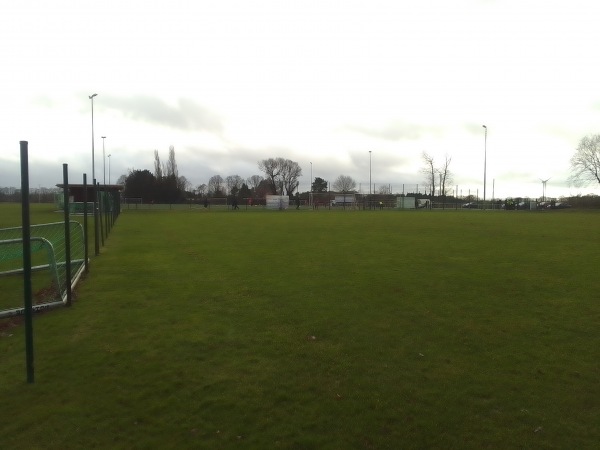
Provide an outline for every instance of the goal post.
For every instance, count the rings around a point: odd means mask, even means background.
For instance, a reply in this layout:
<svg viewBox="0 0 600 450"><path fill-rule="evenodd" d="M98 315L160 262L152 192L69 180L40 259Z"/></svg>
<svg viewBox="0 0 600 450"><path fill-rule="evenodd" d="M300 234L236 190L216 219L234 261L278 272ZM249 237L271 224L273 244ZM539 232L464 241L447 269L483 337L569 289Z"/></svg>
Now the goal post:
<svg viewBox="0 0 600 450"><path fill-rule="evenodd" d="M30 234L32 265L32 285L35 304L33 310L46 309L67 304L68 289L75 287L85 269L85 243L83 227L78 221L69 221L67 226L62 222L34 225L30 225ZM22 283L14 280L20 280L24 274L23 259L23 244L22 227L0 229L0 277L6 278L5 288L0 295L0 318L14 316L23 314L23 307L14 307L22 297ZM69 243L68 247L65 238L65 234L69 235ZM67 259L70 259L70 270L68 270ZM69 227L68 233L65 233L65 226Z"/></svg>

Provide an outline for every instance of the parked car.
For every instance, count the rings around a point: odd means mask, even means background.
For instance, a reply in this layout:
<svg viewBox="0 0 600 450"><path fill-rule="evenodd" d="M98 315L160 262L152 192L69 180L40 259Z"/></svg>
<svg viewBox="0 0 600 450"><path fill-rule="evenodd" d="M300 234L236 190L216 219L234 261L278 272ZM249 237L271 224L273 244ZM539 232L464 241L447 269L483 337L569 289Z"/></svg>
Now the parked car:
<svg viewBox="0 0 600 450"><path fill-rule="evenodd" d="M478 207L477 203L473 202L468 202L470 203L463 204L462 207L463 208L473 209L477 209Z"/></svg>

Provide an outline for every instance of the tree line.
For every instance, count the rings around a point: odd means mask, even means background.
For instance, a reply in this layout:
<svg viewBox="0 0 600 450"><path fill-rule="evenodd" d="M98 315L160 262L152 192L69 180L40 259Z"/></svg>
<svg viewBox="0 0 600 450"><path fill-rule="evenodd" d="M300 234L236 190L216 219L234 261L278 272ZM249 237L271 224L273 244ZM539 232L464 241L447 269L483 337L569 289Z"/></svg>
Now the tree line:
<svg viewBox="0 0 600 450"><path fill-rule="evenodd" d="M127 176L123 176L120 180L125 186L125 197L142 198L144 202L170 203L182 202L191 197L221 197L230 196L238 198L261 198L269 194L293 196L297 192L302 170L297 162L280 157L269 158L258 161L257 166L261 173L245 178L238 175L231 175L224 178L220 175L213 175L206 184L201 184L193 188L185 177L179 175L173 146L170 146L167 162L162 163L158 151L154 150L154 174L148 170L130 170ZM571 176L569 181L576 186L585 186L595 182L600 183L600 135L591 135L583 138L571 159ZM441 164L436 165L433 157L424 151L422 158L424 165L420 171L425 177L425 185L429 187L431 196L445 196L454 176L450 170L451 158L447 154ZM356 192L356 181L346 175L340 175L331 185L324 179L317 177L311 181L311 193L325 193L332 188L334 192L347 193ZM384 185L379 187L379 194L389 193Z"/></svg>
<svg viewBox="0 0 600 450"><path fill-rule="evenodd" d="M130 170L127 176L121 177L119 181L125 186L124 196L128 198L139 198L146 203L152 202L159 203L180 203L192 198L226 197L231 196L236 198L263 197L268 194L291 195L297 190L302 172L301 168L297 162L280 157L261 160L257 164L263 175L255 174L245 179L238 175L231 175L224 178L220 175L213 175L206 184L200 184L194 188L185 177L179 175L174 148L171 145L166 163L162 163L158 151L154 151L154 173L147 170Z"/></svg>
<svg viewBox="0 0 600 450"><path fill-rule="evenodd" d="M179 203L185 201L186 197L186 193L189 188L190 184L184 176L179 176L176 160L174 146L169 147L169 156L165 163L161 162L159 154L157 150L154 151L154 174L148 170L130 170L128 174L123 181L125 186L124 193L125 197L132 198L141 198L144 202L167 203Z"/></svg>
<svg viewBox="0 0 600 450"><path fill-rule="evenodd" d="M124 196L132 198L141 198L144 202L173 203L183 202L190 198L234 196L238 198L261 198L268 194L275 194L291 196L297 191L302 170L298 163L281 157L258 160L258 168L263 175L253 175L245 179L237 175L231 175L224 178L219 175L212 176L206 184L201 184L193 188L190 182L178 173L174 147L170 146L167 162L163 163L157 150L154 151L154 173L147 170L129 170L128 175L122 175L116 183L125 185ZM600 182L600 134L583 137L571 159L571 174L569 181L573 186L582 187ZM424 165L420 172L425 176L425 185L429 187L431 196L445 196L448 188L452 183L452 174L449 169L451 158L447 155L440 165L436 165L433 157L424 151L422 158ZM328 181L318 177L311 181L311 193L324 193L330 190L341 193L349 193L356 192L356 181L349 176L341 175L330 185ZM32 197L40 202L53 202L56 189L40 188L31 192ZM20 189L9 187L0 188L0 201L20 201L21 195ZM597 195L571 197L571 204L580 203L587 206L591 203L595 204ZM389 194L390 190L388 185L380 185L376 193Z"/></svg>
<svg viewBox="0 0 600 450"><path fill-rule="evenodd" d="M130 170L127 176L121 177L119 181L125 185L124 196L128 198L139 198L146 203L180 203L190 199L231 197L239 199L248 198L263 198L268 194L293 196L298 190L302 169L297 162L280 157L275 157L259 160L256 165L262 174L256 174L246 178L237 175L230 175L224 178L220 175L212 175L206 184L199 184L194 188L185 177L179 175L177 165L174 147L170 146L168 160L163 163L157 150L154 151L154 173L147 170ZM341 174L332 186L335 191L347 193L355 191L356 183L351 177ZM318 176L311 185L312 192L326 192L329 187L329 183Z"/></svg>

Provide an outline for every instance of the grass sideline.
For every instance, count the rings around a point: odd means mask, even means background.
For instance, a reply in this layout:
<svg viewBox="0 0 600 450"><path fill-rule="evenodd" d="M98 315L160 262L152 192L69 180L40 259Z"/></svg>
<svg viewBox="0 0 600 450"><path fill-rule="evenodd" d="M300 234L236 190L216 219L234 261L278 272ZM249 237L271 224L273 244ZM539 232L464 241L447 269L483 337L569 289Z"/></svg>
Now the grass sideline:
<svg viewBox="0 0 600 450"><path fill-rule="evenodd" d="M0 423L1 448L334 448L595 448L600 439L600 367L597 350L600 346L597 270L600 252L597 212L363 211L210 212L195 210L123 212L99 257L93 259L89 275L78 287L74 306L34 317L36 384L25 384L23 328L16 326L0 337L0 392L6 417Z"/></svg>

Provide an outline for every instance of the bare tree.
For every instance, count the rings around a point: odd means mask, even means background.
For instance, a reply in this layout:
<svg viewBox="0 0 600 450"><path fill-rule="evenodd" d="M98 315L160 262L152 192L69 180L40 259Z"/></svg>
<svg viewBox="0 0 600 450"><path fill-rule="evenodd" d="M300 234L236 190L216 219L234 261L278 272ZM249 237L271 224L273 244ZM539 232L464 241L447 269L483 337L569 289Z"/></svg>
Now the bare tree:
<svg viewBox="0 0 600 450"><path fill-rule="evenodd" d="M351 176L341 175L333 182L333 187L334 191L344 194L344 202L343 204L345 209L346 203L346 194L348 193L355 192L356 184L355 180Z"/></svg>
<svg viewBox="0 0 600 450"><path fill-rule="evenodd" d="M239 191L244 181L239 175L229 175L231 176L227 176L225 181L228 191L230 194L236 196Z"/></svg>
<svg viewBox="0 0 600 450"><path fill-rule="evenodd" d="M391 194L391 187L388 183L388 185L380 185L378 189L378 193L382 195L387 195Z"/></svg>
<svg viewBox="0 0 600 450"><path fill-rule="evenodd" d="M224 193L223 178L219 175L214 175L209 179L208 186L208 191L214 196L219 196L224 195Z"/></svg>
<svg viewBox="0 0 600 450"><path fill-rule="evenodd" d="M432 199L435 194L436 190L436 181L437 171L434 165L434 158L426 152L423 152L422 156L425 166L421 169L421 173L425 174L425 184L430 186L430 192Z"/></svg>
<svg viewBox="0 0 600 450"><path fill-rule="evenodd" d="M333 189L338 192L345 193L349 193L355 191L356 186L356 182L352 177L344 175L340 175L333 183Z"/></svg>
<svg viewBox="0 0 600 450"><path fill-rule="evenodd" d="M154 150L154 174L156 182L156 201L167 202L177 202L184 198L184 194L189 186L187 186L185 177L179 178L175 156L174 146L170 146L169 151L169 157L166 164L161 163L158 150Z"/></svg>
<svg viewBox="0 0 600 450"><path fill-rule="evenodd" d="M279 157L277 158L271 158L259 161L258 164L259 169L264 172L269 183L273 194L283 194L284 190L288 195L292 194L298 184L298 179L302 173L301 169L297 162Z"/></svg>
<svg viewBox="0 0 600 450"><path fill-rule="evenodd" d="M440 177L440 194L444 196L447 195L446 187L451 185L453 181L453 175L450 171L449 168L452 158L446 154L444 162L442 166L438 170Z"/></svg>
<svg viewBox="0 0 600 450"><path fill-rule="evenodd" d="M184 176L180 176L179 178L178 176L177 183L178 187L182 192L186 192L191 191L192 187L192 185L190 181Z"/></svg>
<svg viewBox="0 0 600 450"><path fill-rule="evenodd" d="M302 174L302 171L298 163L288 159L280 161L281 167L281 171L280 175L283 188L288 196L293 194L294 190L298 187L299 182L299 178Z"/></svg>
<svg viewBox="0 0 600 450"><path fill-rule="evenodd" d="M258 175L253 175L247 179L247 183L250 189L255 190L256 190L264 179L262 176Z"/></svg>
<svg viewBox="0 0 600 450"><path fill-rule="evenodd" d="M272 194L277 194L277 188L279 176L281 169L280 165L277 159L273 158L267 158L269 159L262 160L258 162L258 166L260 170L264 172L269 183L271 190Z"/></svg>
<svg viewBox="0 0 600 450"><path fill-rule="evenodd" d="M434 157L423 151L422 158L425 164L421 171L421 173L425 175L425 184L429 186L431 198L435 196L437 191L440 196L446 195L447 191L447 186L450 186L453 181L453 176L449 168L452 159L449 155L445 155L445 159L441 166L436 168L435 165Z"/></svg>
<svg viewBox="0 0 600 450"><path fill-rule="evenodd" d="M198 195L203 196L207 193L207 185L205 184L201 184L196 187L198 194Z"/></svg>
<svg viewBox="0 0 600 450"><path fill-rule="evenodd" d="M173 177L174 179L178 179L178 172L177 165L175 157L175 153L174 146L171 145L169 148L169 157L166 165L165 176L169 177Z"/></svg>
<svg viewBox="0 0 600 450"><path fill-rule="evenodd" d="M154 150L154 175L156 179L161 179L163 176L163 167L162 167L158 150Z"/></svg>
<svg viewBox="0 0 600 450"><path fill-rule="evenodd" d="M570 162L571 166L571 175L568 180L575 186L580 187L588 186L591 182L596 182L600 183L600 134L582 137L575 153L571 158Z"/></svg>

